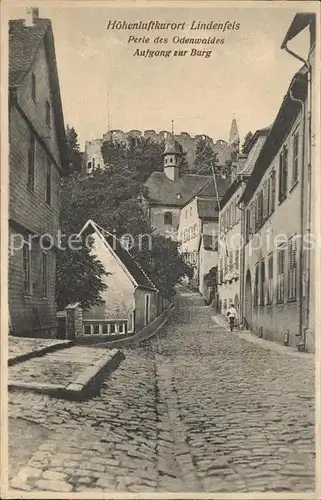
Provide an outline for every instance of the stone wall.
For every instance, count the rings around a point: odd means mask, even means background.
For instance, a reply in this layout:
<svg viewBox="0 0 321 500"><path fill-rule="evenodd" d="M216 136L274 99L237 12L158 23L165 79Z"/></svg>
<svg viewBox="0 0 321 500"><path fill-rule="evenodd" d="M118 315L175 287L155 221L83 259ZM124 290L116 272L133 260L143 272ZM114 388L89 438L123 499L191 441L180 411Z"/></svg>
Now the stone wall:
<svg viewBox="0 0 321 500"><path fill-rule="evenodd" d="M127 132L118 129L116 130L112 130L104 134L102 138L87 141L85 145L84 162L84 167L86 172L91 173L93 166L103 165L103 160L101 154L101 149L103 142L112 138L116 141L123 142L127 142L129 137L142 137L149 138L156 142L162 142L172 134L168 131L164 130L157 132L154 130L147 130L143 131L137 130L131 130ZM219 163L224 163L226 155L230 154L229 148L227 142L221 139L214 142L213 139L206 135L198 135L192 136L186 132L181 132L183 133L173 135L179 144L183 147L189 167L192 167L194 163L197 143L201 137L206 138L214 151L218 154Z"/></svg>

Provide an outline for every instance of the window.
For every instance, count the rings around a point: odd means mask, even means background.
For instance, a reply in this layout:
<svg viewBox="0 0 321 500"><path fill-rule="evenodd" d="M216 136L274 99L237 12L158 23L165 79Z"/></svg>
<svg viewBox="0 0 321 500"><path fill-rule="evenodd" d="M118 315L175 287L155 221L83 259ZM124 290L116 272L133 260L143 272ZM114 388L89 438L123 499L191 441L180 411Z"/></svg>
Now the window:
<svg viewBox="0 0 321 500"><path fill-rule="evenodd" d="M164 224L167 225L172 225L172 213L168 211L166 213L165 211L164 218Z"/></svg>
<svg viewBox="0 0 321 500"><path fill-rule="evenodd" d="M261 306L264 305L265 301L265 263L263 259L260 264L260 304Z"/></svg>
<svg viewBox="0 0 321 500"><path fill-rule="evenodd" d="M23 246L23 270L24 282L23 287L24 293L29 294L31 293L31 246L26 241Z"/></svg>
<svg viewBox="0 0 321 500"><path fill-rule="evenodd" d="M185 219L187 219L187 208L185 211Z"/></svg>
<svg viewBox="0 0 321 500"><path fill-rule="evenodd" d="M87 165L88 171L90 171L92 167L92 163L90 162L88 162Z"/></svg>
<svg viewBox="0 0 321 500"><path fill-rule="evenodd" d="M268 215L268 210L269 192L269 180L270 179L266 180L263 186L263 221L265 221L267 219Z"/></svg>
<svg viewBox="0 0 321 500"><path fill-rule="evenodd" d="M48 127L50 127L51 123L51 111L50 102L48 101L46 101L45 116L45 122Z"/></svg>
<svg viewBox="0 0 321 500"><path fill-rule="evenodd" d="M256 212L257 200L256 200L252 203L251 210L251 234L254 235L255 233L255 228Z"/></svg>
<svg viewBox="0 0 321 500"><path fill-rule="evenodd" d="M269 188L268 213L269 217L274 211L275 207L275 170L273 170L269 179Z"/></svg>
<svg viewBox="0 0 321 500"><path fill-rule="evenodd" d="M297 183L298 179L299 161L299 130L297 129L294 133L292 137L292 186L293 186Z"/></svg>
<svg viewBox="0 0 321 500"><path fill-rule="evenodd" d="M34 101L36 101L36 78L34 74L35 73L32 73L31 78L31 96Z"/></svg>
<svg viewBox="0 0 321 500"><path fill-rule="evenodd" d="M29 138L28 159L28 178L27 182L28 186L31 190L34 190L35 165L35 145L36 147L35 139L34 135L30 132L29 134Z"/></svg>
<svg viewBox="0 0 321 500"><path fill-rule="evenodd" d="M268 274L267 293L267 304L272 304L273 302L273 253L270 253L268 257Z"/></svg>
<svg viewBox="0 0 321 500"><path fill-rule="evenodd" d="M229 267L228 271L231 272L232 272L233 268L233 254L232 250L229 254Z"/></svg>
<svg viewBox="0 0 321 500"><path fill-rule="evenodd" d="M52 188L51 190L52 183L52 179L51 181L52 175L51 169L52 171L51 163L49 159L47 159L46 172L46 203L49 205L51 205L51 194Z"/></svg>
<svg viewBox="0 0 321 500"><path fill-rule="evenodd" d="M255 273L254 290L253 305L256 306L258 305L259 291L259 266L260 265L256 264L255 269Z"/></svg>
<svg viewBox="0 0 321 500"><path fill-rule="evenodd" d="M251 232L250 232L251 214L250 208L249 207L246 211L246 241L248 241L250 237Z"/></svg>
<svg viewBox="0 0 321 500"><path fill-rule="evenodd" d="M85 325L84 326L84 334L86 335L90 335L91 333L91 325L87 325L89 324Z"/></svg>
<svg viewBox="0 0 321 500"><path fill-rule="evenodd" d="M278 248L277 255L277 296L276 298L277 302L282 303L284 300L284 264L285 250L283 245Z"/></svg>
<svg viewBox="0 0 321 500"><path fill-rule="evenodd" d="M148 324L150 321L150 296L151 295L147 294L145 296L145 324Z"/></svg>
<svg viewBox="0 0 321 500"><path fill-rule="evenodd" d="M295 301L297 296L297 274L296 251L296 241L295 237L291 237L289 241L288 252L288 299Z"/></svg>
<svg viewBox="0 0 321 500"><path fill-rule="evenodd" d="M285 145L279 157L279 203L281 203L286 199L287 195L287 184L288 164L287 166L288 160L288 153L287 148Z"/></svg>
<svg viewBox="0 0 321 500"><path fill-rule="evenodd" d="M255 229L257 230L261 227L263 219L263 191L261 190L257 198L256 213L256 218Z"/></svg>
<svg viewBox="0 0 321 500"><path fill-rule="evenodd" d="M192 214L192 207L191 205L189 212L190 217Z"/></svg>

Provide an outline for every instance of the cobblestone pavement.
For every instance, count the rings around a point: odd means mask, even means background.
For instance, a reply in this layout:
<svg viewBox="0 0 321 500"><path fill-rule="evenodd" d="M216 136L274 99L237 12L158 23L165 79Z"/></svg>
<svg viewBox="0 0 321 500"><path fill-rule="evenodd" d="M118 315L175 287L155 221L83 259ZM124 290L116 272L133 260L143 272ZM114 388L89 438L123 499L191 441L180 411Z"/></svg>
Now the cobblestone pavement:
<svg viewBox="0 0 321 500"><path fill-rule="evenodd" d="M197 492L312 491L314 487L314 371L312 356L300 353L289 355L286 348L276 351L245 340L212 321L214 310L204 306L196 294L186 293L181 295L170 324L157 336L139 347L125 350L126 359L105 381L100 395L89 401L80 403L53 399L46 396L10 393L10 417L29 419L47 427L51 431L49 439L44 440L38 449L11 479L11 487L25 490L98 492L122 491L135 492L161 491L174 492L182 491Z"/></svg>

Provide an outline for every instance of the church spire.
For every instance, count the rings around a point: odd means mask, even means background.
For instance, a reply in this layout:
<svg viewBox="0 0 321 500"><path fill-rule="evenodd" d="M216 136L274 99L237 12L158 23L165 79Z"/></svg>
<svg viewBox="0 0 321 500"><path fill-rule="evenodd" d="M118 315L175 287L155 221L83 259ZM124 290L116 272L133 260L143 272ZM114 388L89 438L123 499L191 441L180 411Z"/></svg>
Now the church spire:
<svg viewBox="0 0 321 500"><path fill-rule="evenodd" d="M230 130L229 139L229 145L236 143L239 143L240 139L239 136L238 129L235 117L233 115L233 117Z"/></svg>

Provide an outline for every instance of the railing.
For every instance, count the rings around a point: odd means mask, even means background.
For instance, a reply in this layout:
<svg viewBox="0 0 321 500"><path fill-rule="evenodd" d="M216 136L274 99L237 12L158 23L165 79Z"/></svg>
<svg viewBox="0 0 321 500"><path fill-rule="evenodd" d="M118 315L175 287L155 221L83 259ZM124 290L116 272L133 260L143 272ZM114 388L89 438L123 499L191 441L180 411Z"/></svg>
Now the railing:
<svg viewBox="0 0 321 500"><path fill-rule="evenodd" d="M127 319L113 319L109 320L97 319L83 319L83 335L109 335L114 336L125 335L132 332L128 332L128 323Z"/></svg>

